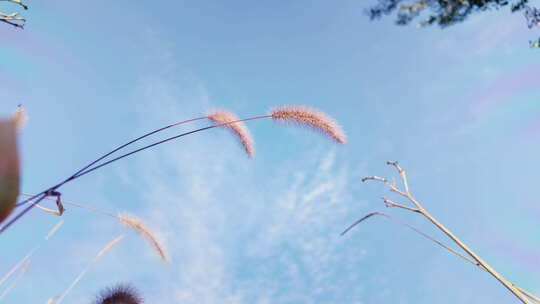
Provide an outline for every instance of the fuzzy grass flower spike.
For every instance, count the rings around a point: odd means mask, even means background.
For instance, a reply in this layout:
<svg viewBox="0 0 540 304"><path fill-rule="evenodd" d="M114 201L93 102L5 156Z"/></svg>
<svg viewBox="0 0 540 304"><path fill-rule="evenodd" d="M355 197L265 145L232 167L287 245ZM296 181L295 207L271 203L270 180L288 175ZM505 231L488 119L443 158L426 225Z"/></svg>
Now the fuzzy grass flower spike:
<svg viewBox="0 0 540 304"><path fill-rule="evenodd" d="M255 153L254 144L253 140L250 133L248 129L243 122L228 123L239 120L237 116L231 112L223 109L216 109L208 111L208 119L217 124L224 124L224 127L228 128L236 137L240 143L243 147L248 157L253 158Z"/></svg>
<svg viewBox="0 0 540 304"><path fill-rule="evenodd" d="M276 121L295 124L308 127L330 137L335 141L342 144L346 143L346 136L343 130L335 120L326 114L316 109L304 106L292 105L288 105L272 110L269 115Z"/></svg>

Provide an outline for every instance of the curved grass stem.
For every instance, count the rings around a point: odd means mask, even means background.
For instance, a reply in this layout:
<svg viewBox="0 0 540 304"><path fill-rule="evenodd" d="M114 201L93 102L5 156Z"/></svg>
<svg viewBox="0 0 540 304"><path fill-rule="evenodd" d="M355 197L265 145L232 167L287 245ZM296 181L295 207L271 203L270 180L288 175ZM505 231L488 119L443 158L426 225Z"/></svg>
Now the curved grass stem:
<svg viewBox="0 0 540 304"><path fill-rule="evenodd" d="M47 197L48 197L51 192L56 190L65 184L74 180L82 176L94 171L128 156L181 137L207 130L235 123L271 117L271 115L261 115L218 124L216 124L180 134L143 147L117 157L113 159L95 166L94 165L108 156L121 149L141 139L149 136L158 132L177 125L192 121L206 118L206 116L183 121L173 124L164 127L148 133L118 147L85 166L63 181L25 200L16 204L17 207L21 206L27 203L32 203L16 215L0 228L0 234L7 230L10 226L18 220L29 211L37 204Z"/></svg>

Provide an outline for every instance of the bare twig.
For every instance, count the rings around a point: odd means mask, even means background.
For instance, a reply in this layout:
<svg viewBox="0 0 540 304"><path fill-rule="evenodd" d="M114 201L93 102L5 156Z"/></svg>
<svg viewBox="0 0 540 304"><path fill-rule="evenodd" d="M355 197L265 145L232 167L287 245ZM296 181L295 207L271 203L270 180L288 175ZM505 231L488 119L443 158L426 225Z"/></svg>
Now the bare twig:
<svg viewBox="0 0 540 304"><path fill-rule="evenodd" d="M1 1L5 1L14 3L20 5L22 7L26 10L28 10L28 6L20 0L0 0Z"/></svg>
<svg viewBox="0 0 540 304"><path fill-rule="evenodd" d="M392 161L388 161L387 164L396 168L400 176L405 189L405 191L401 193L396 191L396 190L400 191L393 185L388 183L386 178L374 176L364 178L362 181L369 180L374 180L381 181L390 188L390 190L408 198L409 201L416 206L416 208L412 208L392 202L387 199L383 199L388 206L397 207L420 213L430 221L473 259L479 265L494 277L520 300L523 304L531 304L526 295L513 285L482 259L470 248L466 245L441 223L434 217L414 198L409 189L406 171L401 168L398 162Z"/></svg>
<svg viewBox="0 0 540 304"><path fill-rule="evenodd" d="M387 198L384 197L382 198L387 208L388 207L396 207L419 213L420 211L419 209L406 206L395 202Z"/></svg>
<svg viewBox="0 0 540 304"><path fill-rule="evenodd" d="M340 235L342 236L345 234L357 225L367 219L375 215L379 214L379 215L383 213L377 212L372 212L370 213L369 213L363 217L356 221L344 230Z"/></svg>
<svg viewBox="0 0 540 304"><path fill-rule="evenodd" d="M445 244L439 241L433 237L423 232L417 228L411 225L406 222L382 212L375 211L367 214L367 215L356 221L351 225L347 229L341 233L341 237L342 236L364 220L374 215L379 215L387 218L399 224L408 228L421 235L427 239L435 243L451 252L460 257L477 266L481 266L479 264L470 258L452 248Z"/></svg>
<svg viewBox="0 0 540 304"><path fill-rule="evenodd" d="M16 285L22 276L27 272L30 265L31 260L26 260L24 266L19 272L19 273L9 286L8 285L0 295L0 301L3 300Z"/></svg>
<svg viewBox="0 0 540 304"><path fill-rule="evenodd" d="M71 283L61 296L58 298L57 303L60 304L62 303L64 299L71 291L75 286L84 276L93 264L94 265L97 261L97 260L120 241L124 238L124 235L120 235L105 245L90 262L79 274Z"/></svg>
<svg viewBox="0 0 540 304"><path fill-rule="evenodd" d="M385 178L377 176L368 176L361 179L362 182L365 182L369 180L373 180L382 182L386 184L388 182Z"/></svg>
<svg viewBox="0 0 540 304"><path fill-rule="evenodd" d="M388 165L394 166L397 170L401 177L404 185L405 190L405 194L406 193L410 195L409 187L405 170L402 169L397 161L388 161L387 164Z"/></svg>
<svg viewBox="0 0 540 304"><path fill-rule="evenodd" d="M0 12L0 21L11 25L15 27L23 29L26 22L26 19L18 16L18 13L5 14Z"/></svg>

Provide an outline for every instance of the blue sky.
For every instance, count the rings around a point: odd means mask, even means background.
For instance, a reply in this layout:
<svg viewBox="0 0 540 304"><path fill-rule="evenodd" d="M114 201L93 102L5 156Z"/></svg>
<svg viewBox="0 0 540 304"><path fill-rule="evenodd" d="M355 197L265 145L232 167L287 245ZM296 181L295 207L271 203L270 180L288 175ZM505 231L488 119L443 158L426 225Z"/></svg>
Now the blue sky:
<svg viewBox="0 0 540 304"><path fill-rule="evenodd" d="M527 29L523 16L502 10L474 16L465 23L447 29L394 26L392 17L371 23L363 13L371 1L284 1L280 2L222 1L101 2L96 1L31 1L27 28L23 31L0 25L0 114L8 116L20 102L28 109L30 120L20 138L24 192L38 192L62 179L116 145L162 125L199 116L210 108L227 108L241 117L263 114L271 107L287 104L302 104L318 108L337 119L348 135L348 143L341 147L308 130L286 127L265 119L247 123L256 141L257 156L250 161L226 131L216 130L196 134L136 155L84 177L62 188L63 199L115 212L128 211L144 219L166 242L173 262L162 265L143 240L110 218L68 206L62 229L35 254L28 272L3 302L8 303L45 303L49 297L60 295L106 242L123 233L128 236L96 263L66 299L64 303L88 303L100 289L117 282L131 282L152 303L516 303L516 299L495 279L402 227L382 218L374 218L342 238L338 234L356 219L373 210L385 211L445 240L425 219L398 209L385 209L379 197L390 194L381 185L359 182L364 175L398 176L384 162L397 159L408 172L413 193L428 209L510 281L538 294L540 284L539 189L537 156L540 151L540 99L538 51L529 49L526 41L538 37L539 31ZM0 237L0 273L5 273L60 219L35 209ZM200 122L170 130L145 143L204 125ZM17 8L2 2L1 11Z"/></svg>

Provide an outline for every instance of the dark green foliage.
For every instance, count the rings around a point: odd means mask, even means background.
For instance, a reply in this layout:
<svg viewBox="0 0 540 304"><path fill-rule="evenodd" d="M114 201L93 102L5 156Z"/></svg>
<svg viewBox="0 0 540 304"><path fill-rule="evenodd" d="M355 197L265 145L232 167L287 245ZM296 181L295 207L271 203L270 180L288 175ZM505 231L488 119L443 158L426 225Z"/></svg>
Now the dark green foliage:
<svg viewBox="0 0 540 304"><path fill-rule="evenodd" d="M529 0L517 0L513 1L505 0L418 0L414 1L396 0L378 0L378 3L367 10L367 13L371 20L377 19L397 11L396 25L408 25L414 20L421 16L426 16L418 23L422 26L431 25L438 25L443 28L462 22L472 14L492 9L499 9L505 7L509 7L512 12L523 12L529 28L531 28L540 24L540 10L529 5ZM531 42L531 47L536 42Z"/></svg>
<svg viewBox="0 0 540 304"><path fill-rule="evenodd" d="M107 288L101 292L94 303L97 304L139 304L143 303L143 298L132 286L124 284L120 284L113 287Z"/></svg>

